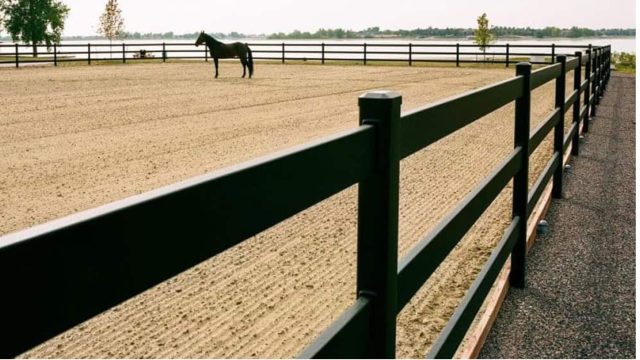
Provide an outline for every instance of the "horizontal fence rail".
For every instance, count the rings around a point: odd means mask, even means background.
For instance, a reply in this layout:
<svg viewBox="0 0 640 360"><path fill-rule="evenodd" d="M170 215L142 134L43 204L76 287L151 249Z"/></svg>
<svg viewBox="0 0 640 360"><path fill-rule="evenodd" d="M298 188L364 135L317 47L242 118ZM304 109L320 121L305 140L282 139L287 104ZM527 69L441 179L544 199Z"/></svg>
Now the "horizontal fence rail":
<svg viewBox="0 0 640 360"><path fill-rule="evenodd" d="M360 62L366 64L372 62L404 62L411 66L419 62L449 63L459 65L467 63L485 63L510 65L523 61L527 61L533 64L553 64L559 55L572 49L586 50L605 48L586 44L555 45L551 44L492 44L485 51L481 51L476 44L441 43L437 44L360 42L338 43L330 42L249 42L248 45L252 48L254 59L285 62L290 61L315 61L323 63L330 61ZM20 44L0 44L0 64L14 64L18 68L21 64L44 63L85 62L89 64L96 61L116 61L125 63L129 61L154 60L165 62L169 60L210 60L206 47L195 47L194 42L147 42L135 43L119 42L113 43L55 44L49 47L42 45L37 46L39 57L33 58L32 45Z"/></svg>
<svg viewBox="0 0 640 360"><path fill-rule="evenodd" d="M0 286L5 296L0 296L0 357L13 357L217 254L354 184L358 184L358 216L357 299L344 313L301 353L300 357L356 357L379 358L395 356L396 316L507 185L513 179L513 213L509 227L429 352L428 357L452 357L507 258L512 255L511 285L525 287L526 241L527 220L548 184L552 182L553 198L562 197L563 156L570 146L574 155L578 155L580 128L585 132L610 77L610 47L602 47L574 53L571 59L560 53L553 59L559 63L531 72L531 63L519 63L514 78L401 114L401 95L384 91L368 93L360 97L360 127L295 148L11 234L0 237ZM513 151L415 246L403 259L397 260L399 172L401 160L511 102L515 102ZM555 109L530 133L531 90L553 80L556 86ZM528 189L528 158L553 128L554 153L532 188ZM564 114L573 106L572 123L569 132L565 133ZM574 73L574 91L566 97L567 72ZM584 83L582 79L582 63L585 69Z"/></svg>

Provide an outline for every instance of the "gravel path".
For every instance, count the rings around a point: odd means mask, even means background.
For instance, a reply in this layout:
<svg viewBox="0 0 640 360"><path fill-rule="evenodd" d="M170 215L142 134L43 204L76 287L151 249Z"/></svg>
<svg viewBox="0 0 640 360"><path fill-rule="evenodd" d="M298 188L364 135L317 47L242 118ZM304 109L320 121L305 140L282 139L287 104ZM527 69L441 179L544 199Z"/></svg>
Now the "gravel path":
<svg viewBox="0 0 640 360"><path fill-rule="evenodd" d="M635 77L614 74L579 156L573 160L573 170L566 175L565 199L553 202L547 217L551 230L546 236L541 236L530 253L527 266L528 284L525 290L511 289L480 356L486 358L635 358L635 114Z"/></svg>

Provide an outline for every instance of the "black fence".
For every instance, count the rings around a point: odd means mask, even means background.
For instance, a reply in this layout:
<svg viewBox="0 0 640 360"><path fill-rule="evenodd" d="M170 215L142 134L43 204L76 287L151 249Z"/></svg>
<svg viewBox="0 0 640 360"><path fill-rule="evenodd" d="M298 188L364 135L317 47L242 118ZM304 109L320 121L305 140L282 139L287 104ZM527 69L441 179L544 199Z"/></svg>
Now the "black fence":
<svg viewBox="0 0 640 360"><path fill-rule="evenodd" d="M285 61L312 61L324 63L328 61L350 61L363 63L384 61L395 62L404 62L411 66L416 63L427 62L454 63L458 66L465 63L490 63L508 65L523 61L527 61L536 64L555 64L557 55L571 55L575 49L583 51L594 46L583 44L566 45L546 44L493 44L483 52L475 44L443 43L439 44L409 43L319 43L281 42L283 43L249 43L257 60ZM102 43L70 44L55 44L50 47L38 46L40 58L32 58L32 47L28 45L0 45L0 54L6 58L0 60L0 64L14 64L17 68L21 64L38 63L85 62L89 64L98 60L114 60L124 62L154 59L158 61L179 60L208 60L210 56L204 46L197 49L193 43L126 43L111 44Z"/></svg>
<svg viewBox="0 0 640 360"><path fill-rule="evenodd" d="M0 237L0 320L0 357L12 357L154 286L354 184L358 184L357 297L352 305L303 352L300 357L378 358L395 357L396 316L503 189L513 179L513 220L432 348L427 357L452 357L510 253L512 264L510 279L512 286L525 287L526 221L549 181L553 181L553 197L562 197L562 157L571 144L572 154L579 154L579 132L589 130L589 118L594 116L610 76L610 46L571 56L558 55L556 63L532 72L530 63L517 64L516 77L406 113L401 113L401 95L385 91L368 93L360 97L360 126L355 129L266 158L202 176L21 231ZM513 152L402 259L397 258L399 172L402 159L515 100L515 139ZM555 108L536 129L530 130L531 91L552 80L556 85ZM532 188L528 190L528 157L553 129L555 152ZM573 70L573 92L565 97L566 77ZM572 109L571 129L565 134L564 114Z"/></svg>

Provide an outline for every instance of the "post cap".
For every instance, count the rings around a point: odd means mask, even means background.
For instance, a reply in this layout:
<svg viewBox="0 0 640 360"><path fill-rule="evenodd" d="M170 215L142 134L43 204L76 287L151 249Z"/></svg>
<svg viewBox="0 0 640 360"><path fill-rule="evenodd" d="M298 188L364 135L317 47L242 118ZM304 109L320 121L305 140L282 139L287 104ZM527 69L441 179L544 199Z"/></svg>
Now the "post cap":
<svg viewBox="0 0 640 360"><path fill-rule="evenodd" d="M359 96L359 99L385 99L389 100L392 99L401 98L401 96L398 92L386 90L373 90L365 93Z"/></svg>

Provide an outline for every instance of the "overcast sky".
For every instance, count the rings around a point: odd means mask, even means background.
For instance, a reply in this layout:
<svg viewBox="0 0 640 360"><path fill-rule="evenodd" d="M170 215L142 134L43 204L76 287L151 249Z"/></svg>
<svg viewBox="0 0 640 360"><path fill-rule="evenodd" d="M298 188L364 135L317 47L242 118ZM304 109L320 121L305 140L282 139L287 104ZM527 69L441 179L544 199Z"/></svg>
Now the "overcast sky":
<svg viewBox="0 0 640 360"><path fill-rule="evenodd" d="M184 33L202 30L227 33L233 31L249 34L300 31L314 31L320 28L341 28L358 30L377 25L383 29L411 29L421 27L459 27L472 28L476 26L476 17L486 11L491 25L540 28L546 26L569 27L574 26L594 28L635 28L635 0L483 0L450 0L444 1L410 0L319 0L312 1L276 0L119 0L125 22L126 32L167 32ZM106 0L63 0L71 9L65 28L64 35L95 35L99 16L103 11Z"/></svg>

